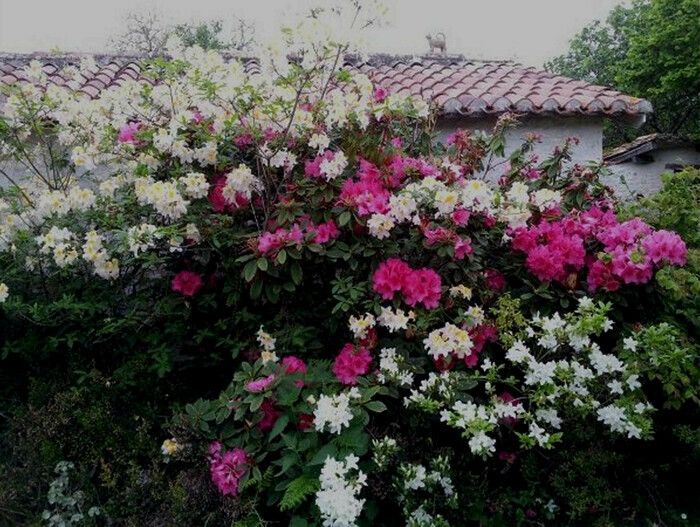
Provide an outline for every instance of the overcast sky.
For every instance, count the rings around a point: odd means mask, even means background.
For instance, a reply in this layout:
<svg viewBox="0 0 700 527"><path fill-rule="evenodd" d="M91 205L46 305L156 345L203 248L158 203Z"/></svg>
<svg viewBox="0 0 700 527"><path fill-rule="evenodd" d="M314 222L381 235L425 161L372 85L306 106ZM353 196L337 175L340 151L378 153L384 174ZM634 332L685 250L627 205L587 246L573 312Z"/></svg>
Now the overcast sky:
<svg viewBox="0 0 700 527"><path fill-rule="evenodd" d="M447 35L448 52L462 53L470 58L489 59L513 59L528 65L540 66L546 60L564 51L570 38L591 20L605 17L612 7L624 2L620 0L385 0L391 11L390 26L376 32L369 51L384 51L394 53L423 53L427 50L426 33L441 31ZM230 19L235 15L255 21L261 38L277 29L281 18L296 5L292 0L0 0L0 51L22 52L50 50L95 52L108 50L108 38L120 29L124 14L131 10L156 9L172 22L192 21L215 18Z"/></svg>

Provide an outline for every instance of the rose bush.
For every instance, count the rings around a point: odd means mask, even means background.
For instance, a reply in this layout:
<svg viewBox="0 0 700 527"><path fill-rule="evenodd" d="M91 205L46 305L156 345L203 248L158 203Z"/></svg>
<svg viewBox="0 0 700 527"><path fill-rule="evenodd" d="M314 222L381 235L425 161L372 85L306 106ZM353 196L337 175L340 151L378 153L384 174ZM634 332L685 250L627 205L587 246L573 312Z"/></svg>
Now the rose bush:
<svg viewBox="0 0 700 527"><path fill-rule="evenodd" d="M276 520L296 526L523 524L618 524L637 513L644 522L660 515L642 493L589 492L585 482L600 477L611 489L622 483L603 474L619 450L636 449L638 460L654 449L656 411L665 423L684 424L698 414L662 414L670 392L658 391L669 365L654 363L642 347L661 338L653 329L656 274L685 265L686 243L670 229L656 229L639 217L617 217L615 196L599 179L599 167L570 164L572 138L542 161L531 152L539 137L530 137L503 162L505 132L517 122L510 116L502 116L490 135L457 131L441 143L435 141L430 107L420 99L389 94L342 67L344 56L355 48L336 22L367 25L366 9L355 3L349 14L323 9L283 34L286 47L271 49L253 73L217 54L170 43L171 58L151 61L142 80L127 82L87 102L69 90L48 84L38 64L27 67L36 82L9 89L2 122L3 156L27 168L27 177L2 190L0 229L3 354L20 373L7 390L22 390L22 379L61 370L70 383L85 370L106 371L109 397L122 402L134 391L141 406L109 411L122 418L149 414L154 446L163 441L161 469L148 469L189 495L204 486L199 513L186 511L171 524L209 521L256 525ZM126 485L124 461L103 451L94 467L107 490ZM99 518L131 519L122 499L109 502ZM590 468L576 459L590 448L611 455ZM681 492L662 514L679 519L675 506L690 507ZM173 411L164 431L158 432L157 412ZM672 360L697 361L687 347ZM62 456L81 454L67 443L59 446ZM579 482L584 488L574 497L567 492ZM673 494L670 483L657 493Z"/></svg>

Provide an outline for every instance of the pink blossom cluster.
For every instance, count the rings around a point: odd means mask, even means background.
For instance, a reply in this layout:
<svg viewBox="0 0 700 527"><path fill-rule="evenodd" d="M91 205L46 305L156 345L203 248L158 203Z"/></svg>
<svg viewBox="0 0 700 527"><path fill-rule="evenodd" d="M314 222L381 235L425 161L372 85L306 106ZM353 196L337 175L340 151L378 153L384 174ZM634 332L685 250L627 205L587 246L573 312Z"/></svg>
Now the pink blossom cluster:
<svg viewBox="0 0 700 527"><path fill-rule="evenodd" d="M251 201L241 192L236 192L234 202L230 202L223 196L223 190L226 184L226 176L220 175L214 179L208 197L212 209L216 212L222 213L224 212L231 213L242 208L247 206Z"/></svg>
<svg viewBox="0 0 700 527"><path fill-rule="evenodd" d="M288 356L283 358L281 363L285 370L285 374L306 374L307 370L307 366L305 362L301 359L295 356ZM300 388L304 386L304 380L299 379L295 381L295 385Z"/></svg>
<svg viewBox="0 0 700 527"><path fill-rule="evenodd" d="M321 164L325 161L333 161L335 154L332 150L326 149L324 152L316 156L313 160L309 160L305 161L304 168L304 174L308 177L315 179L322 179Z"/></svg>
<svg viewBox="0 0 700 527"><path fill-rule="evenodd" d="M122 143L135 144L138 142L136 136L137 132L141 129L141 122L131 122L123 125L120 129L118 133L118 142Z"/></svg>
<svg viewBox="0 0 700 527"><path fill-rule="evenodd" d="M389 209L388 205L390 196L390 192L385 186L379 169L373 164L365 160L360 160L360 166L355 178L349 178L343 183L339 197L339 204L355 208L360 216L365 216L374 213L386 213Z"/></svg>
<svg viewBox="0 0 700 527"><path fill-rule="evenodd" d="M473 249L471 245L471 240L467 237L461 237L453 231L440 226L433 228L423 228L423 234L426 240L426 245L430 246L439 245L453 245L454 249L454 259L461 260L473 253Z"/></svg>
<svg viewBox="0 0 700 527"><path fill-rule="evenodd" d="M398 187L406 178L410 174L416 174L422 177L426 177L431 176L436 177L440 177L440 171L434 166L422 159L396 155L391 158L388 164L389 173L388 184L393 188Z"/></svg>
<svg viewBox="0 0 700 527"><path fill-rule="evenodd" d="M406 303L411 306L421 304L429 310L438 307L442 293L440 276L432 269L428 268L413 269L405 262L397 258L390 258L379 265L372 278L374 292L378 293L386 300L392 300L397 292L401 292Z"/></svg>
<svg viewBox="0 0 700 527"><path fill-rule="evenodd" d="M586 253L583 238L579 235L566 230L564 222L558 221L543 221L528 228L517 229L512 241L513 248L526 253L526 268L542 281L552 281L565 282L571 273L575 273L584 266Z"/></svg>
<svg viewBox="0 0 700 527"><path fill-rule="evenodd" d="M171 281L171 289L175 292L182 294L184 296L190 297L196 294L203 286L203 281L200 275L192 271L184 270L176 274Z"/></svg>
<svg viewBox="0 0 700 527"><path fill-rule="evenodd" d="M238 492L239 484L240 479L245 475L248 469L249 463L248 457L244 449L238 448L231 450L224 450L222 444L218 441L213 441L209 447L209 453L210 473L212 481L223 495L235 496Z"/></svg>
<svg viewBox="0 0 700 527"><path fill-rule="evenodd" d="M258 238L257 247L258 252L262 255L276 254L282 248L289 245L301 246L304 240L306 235L309 235L311 243L324 244L335 239L340 235L340 231L335 223L332 219L319 224L315 224L308 219L304 219L301 226L297 222L288 229L280 227L273 232L265 232Z"/></svg>
<svg viewBox="0 0 700 527"><path fill-rule="evenodd" d="M349 385L353 385L357 384L358 377L367 373L370 364L372 360L371 354L367 348L363 346L356 346L351 343L347 343L340 351L335 360L332 369L334 374L342 384Z"/></svg>
<svg viewBox="0 0 700 527"><path fill-rule="evenodd" d="M513 249L526 253L526 267L541 280L564 282L569 276L588 266L588 287L593 291L600 288L610 291L616 290L623 284L645 284L652 278L654 269L664 264L685 265L687 250L685 243L677 234L664 230L656 231L638 217L624 222L619 222L612 211L594 207L586 211L575 211L558 221L542 221L535 225L515 231L512 242ZM585 243L592 247L591 254L586 254Z"/></svg>

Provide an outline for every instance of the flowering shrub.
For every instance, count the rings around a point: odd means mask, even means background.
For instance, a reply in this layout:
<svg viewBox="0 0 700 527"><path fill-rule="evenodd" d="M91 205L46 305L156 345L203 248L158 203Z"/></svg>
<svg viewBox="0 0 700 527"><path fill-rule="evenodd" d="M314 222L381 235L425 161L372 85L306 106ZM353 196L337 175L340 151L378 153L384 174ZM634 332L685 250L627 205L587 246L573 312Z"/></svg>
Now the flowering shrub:
<svg viewBox="0 0 700 527"><path fill-rule="evenodd" d="M43 85L42 70L29 66L37 84L13 88L3 109L3 154L28 167L27 178L2 191L0 230L2 315L8 320L6 354L14 346L31 356L32 324L45 323L55 351L76 347L95 361L90 337L105 351L104 368L134 351L161 377L169 375L181 398L172 419L162 451L169 470L204 469L224 511L229 499L241 505L229 519L329 526L386 525L398 522L411 526L462 525L491 516L495 525L525 523L536 517L560 523L570 513L549 486L500 504L494 495L503 483L496 472L509 470L533 452L571 448L580 426L613 445L654 439L654 412L663 402L646 382L664 381L664 368L637 357L633 324L642 321L629 299L649 308L654 272L685 265L687 249L678 234L653 228L639 218L617 219L615 198L599 180L596 168L569 164L573 138L541 162L531 151L539 138L530 137L502 164L491 160L503 155L505 131L517 123L503 115L490 135L456 131L443 145L432 142L430 109L423 100L386 93L339 65L352 46L338 32L302 43L298 32L325 30L324 10L284 36L294 55L270 52L253 75L215 53L171 44L172 59L155 59L145 72L153 82L133 81L106 91L100 99L86 101L64 88ZM35 144L47 147L49 171L35 166ZM481 476L494 494L475 501L474 481ZM349 20L361 25L365 10L355 3ZM331 20L345 20L333 9Z"/></svg>

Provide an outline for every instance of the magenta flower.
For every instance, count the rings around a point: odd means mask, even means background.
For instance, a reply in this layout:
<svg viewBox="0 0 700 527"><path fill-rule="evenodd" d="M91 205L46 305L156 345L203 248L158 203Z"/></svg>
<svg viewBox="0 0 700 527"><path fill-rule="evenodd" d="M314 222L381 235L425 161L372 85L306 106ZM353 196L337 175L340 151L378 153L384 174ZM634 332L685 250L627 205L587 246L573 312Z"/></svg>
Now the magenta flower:
<svg viewBox="0 0 700 527"><path fill-rule="evenodd" d="M332 370L335 375L342 384L349 385L355 385L359 376L366 374L369 368L372 358L368 349L363 346L357 348L352 344L348 342L341 350L334 362Z"/></svg>
<svg viewBox="0 0 700 527"><path fill-rule="evenodd" d="M118 135L118 142L123 143L135 144L137 141L136 134L141 127L141 123L137 122L131 122L123 125L120 129Z"/></svg>
<svg viewBox="0 0 700 527"><path fill-rule="evenodd" d="M185 296L190 297L196 294L201 288L203 284L201 276L195 272L184 270L175 275L171 283L171 289Z"/></svg>
<svg viewBox="0 0 700 527"><path fill-rule="evenodd" d="M210 473L212 481L223 495L235 496L238 492L239 484L240 479L247 473L249 463L246 452L240 448L235 448L234 450L224 451L220 442L214 440L209 447Z"/></svg>
<svg viewBox="0 0 700 527"><path fill-rule="evenodd" d="M261 378L249 381L244 388L250 392L261 392L267 389L272 383L276 379L275 374L271 374L266 377Z"/></svg>

